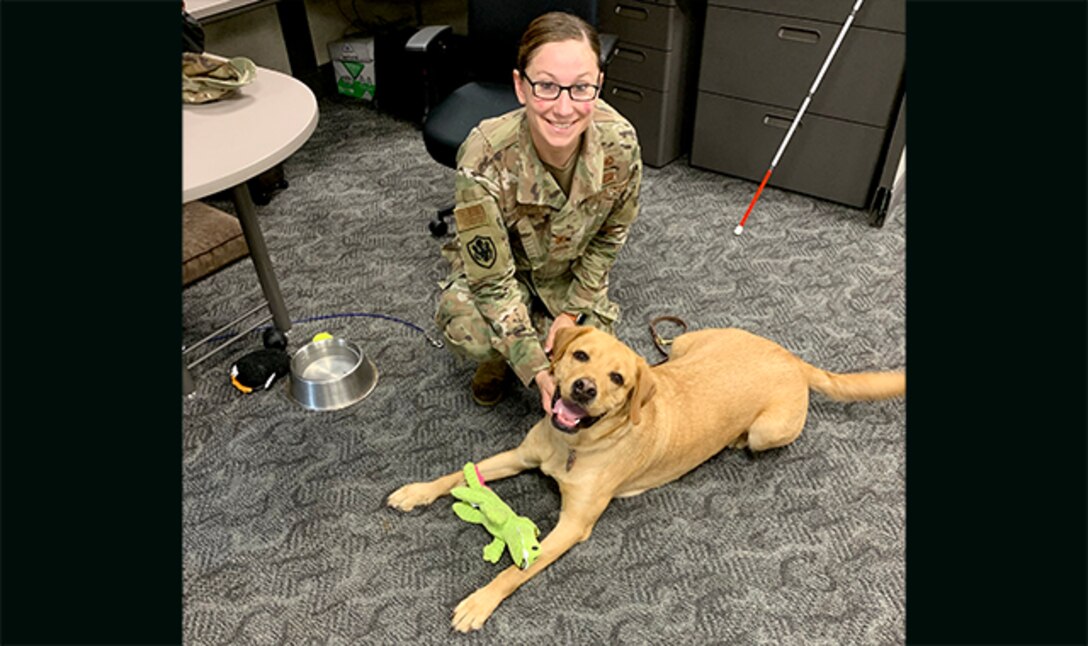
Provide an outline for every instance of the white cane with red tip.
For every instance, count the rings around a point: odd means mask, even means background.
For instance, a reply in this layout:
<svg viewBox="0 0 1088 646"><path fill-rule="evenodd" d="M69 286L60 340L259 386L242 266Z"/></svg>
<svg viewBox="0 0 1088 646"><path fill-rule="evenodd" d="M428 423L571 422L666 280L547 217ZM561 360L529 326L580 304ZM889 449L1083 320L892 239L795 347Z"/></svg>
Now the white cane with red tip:
<svg viewBox="0 0 1088 646"><path fill-rule="evenodd" d="M743 231L744 226L753 208L779 161L810 102L821 82L823 77L843 40L864 0L857 0L842 27L831 49L801 106L790 126L742 219L733 232L738 237Z"/></svg>

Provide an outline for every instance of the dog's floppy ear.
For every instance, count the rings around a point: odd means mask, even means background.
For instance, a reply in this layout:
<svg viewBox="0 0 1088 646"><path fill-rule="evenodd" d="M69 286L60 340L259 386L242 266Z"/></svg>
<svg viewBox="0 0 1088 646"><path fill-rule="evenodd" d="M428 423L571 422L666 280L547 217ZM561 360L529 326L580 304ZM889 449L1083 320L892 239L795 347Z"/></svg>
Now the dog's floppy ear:
<svg viewBox="0 0 1088 646"><path fill-rule="evenodd" d="M632 391L630 403L630 419L633 425L638 425L641 420L641 409L655 393L656 385L649 366L644 359L639 358L636 375L636 383Z"/></svg>
<svg viewBox="0 0 1088 646"><path fill-rule="evenodd" d="M572 341L578 337L591 331L593 328L589 326L570 326L561 328L557 330L553 341L552 354L552 364L554 365L564 354L567 348Z"/></svg>

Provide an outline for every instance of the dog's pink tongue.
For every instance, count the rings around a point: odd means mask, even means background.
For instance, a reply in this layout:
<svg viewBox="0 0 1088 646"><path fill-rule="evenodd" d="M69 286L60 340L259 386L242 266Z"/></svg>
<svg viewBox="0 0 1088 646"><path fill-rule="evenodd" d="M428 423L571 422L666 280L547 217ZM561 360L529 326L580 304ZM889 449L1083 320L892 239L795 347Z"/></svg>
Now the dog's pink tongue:
<svg viewBox="0 0 1088 646"><path fill-rule="evenodd" d="M564 399L559 398L553 407L553 413L557 418L560 423L567 427L572 427L578 424L581 419L586 415L586 411L576 405L567 403Z"/></svg>

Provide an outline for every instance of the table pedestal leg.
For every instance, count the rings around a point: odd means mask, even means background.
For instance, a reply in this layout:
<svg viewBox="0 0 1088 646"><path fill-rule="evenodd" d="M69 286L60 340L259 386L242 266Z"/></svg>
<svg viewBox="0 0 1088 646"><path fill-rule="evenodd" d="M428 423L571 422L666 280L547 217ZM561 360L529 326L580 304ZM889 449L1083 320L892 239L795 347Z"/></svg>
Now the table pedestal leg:
<svg viewBox="0 0 1088 646"><path fill-rule="evenodd" d="M260 229L254 204L247 184L243 182L232 189L233 199L240 222L263 293L272 315L275 327L285 333L291 329L291 324L277 280L275 276L262 233Z"/></svg>

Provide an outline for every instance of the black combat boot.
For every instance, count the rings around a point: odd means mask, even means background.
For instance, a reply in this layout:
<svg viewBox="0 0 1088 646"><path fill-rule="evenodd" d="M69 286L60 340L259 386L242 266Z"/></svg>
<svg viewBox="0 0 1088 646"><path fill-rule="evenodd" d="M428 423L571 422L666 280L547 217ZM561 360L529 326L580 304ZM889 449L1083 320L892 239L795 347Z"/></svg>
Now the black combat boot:
<svg viewBox="0 0 1088 646"><path fill-rule="evenodd" d="M502 400L506 392L506 382L510 371L504 358L500 359L479 363L471 383L471 389L473 400L481 406L494 406Z"/></svg>

